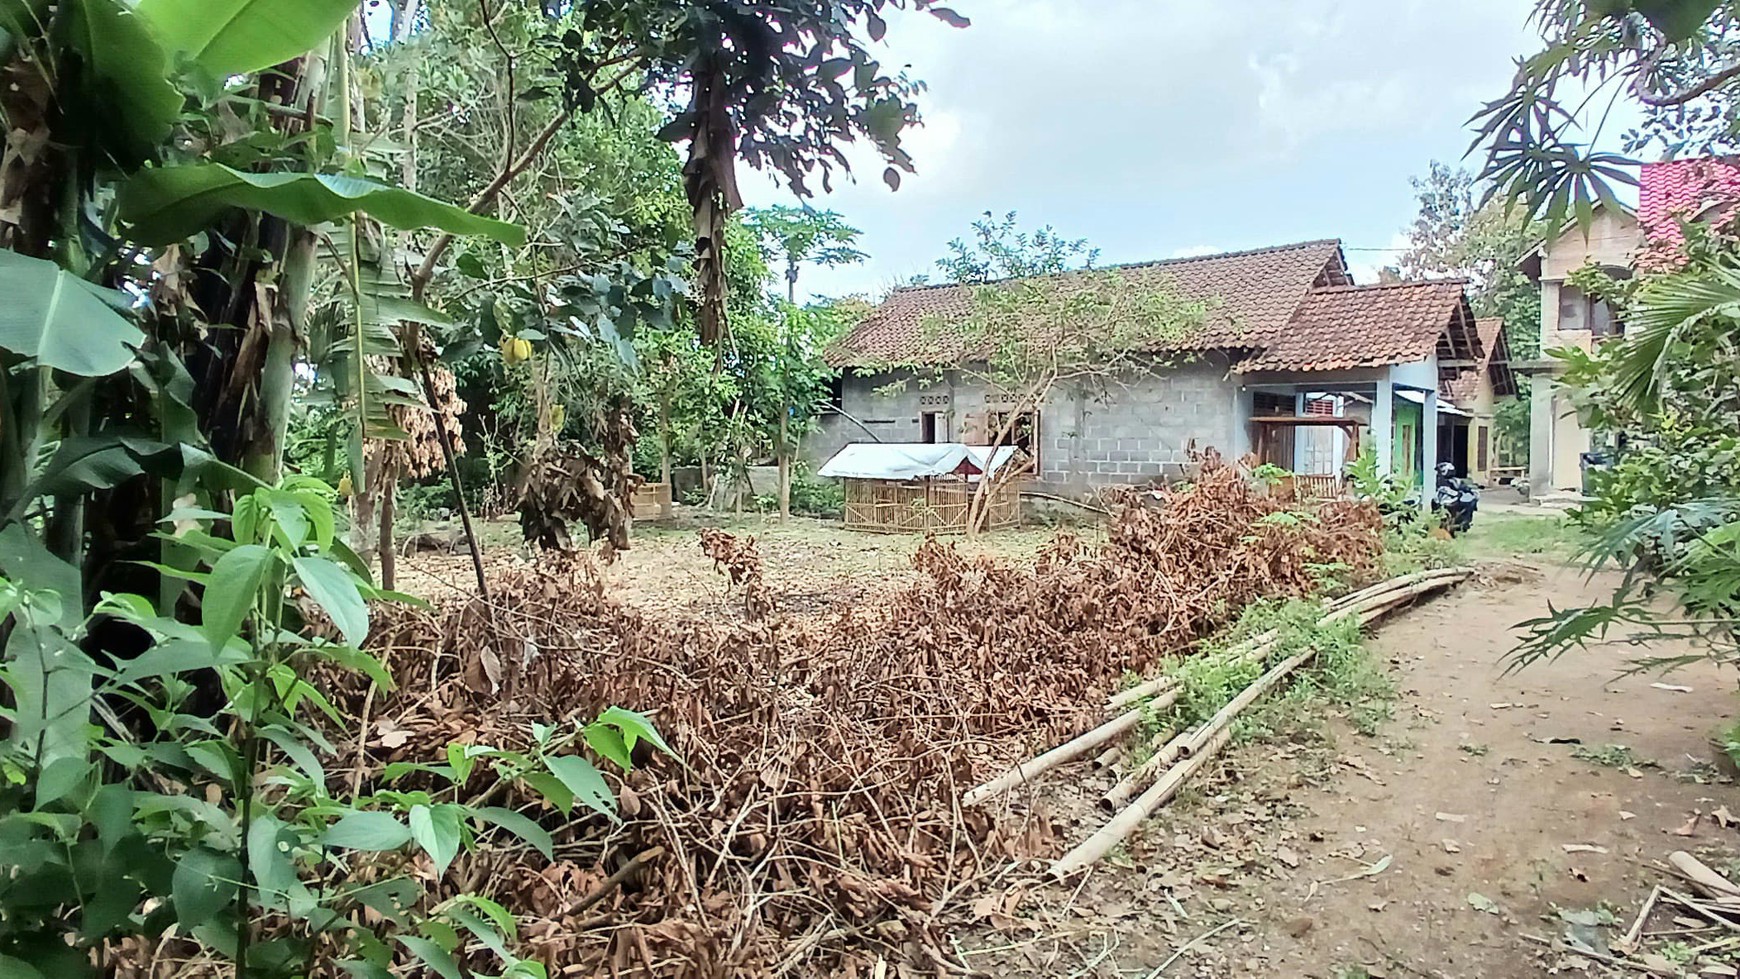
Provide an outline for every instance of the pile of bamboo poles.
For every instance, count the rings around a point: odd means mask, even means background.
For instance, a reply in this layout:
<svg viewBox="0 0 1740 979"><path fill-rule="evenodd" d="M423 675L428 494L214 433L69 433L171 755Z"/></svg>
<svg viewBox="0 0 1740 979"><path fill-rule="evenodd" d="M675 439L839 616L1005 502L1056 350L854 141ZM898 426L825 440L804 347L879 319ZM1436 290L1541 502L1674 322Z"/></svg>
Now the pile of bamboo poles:
<svg viewBox="0 0 1740 979"><path fill-rule="evenodd" d="M1099 830L1052 865L1050 874L1063 879L1094 863L1131 834L1140 823L1166 802L1230 740L1233 720L1316 654L1308 649L1272 666L1205 722L1187 731L1162 730L1148 740L1152 757L1127 773L1101 800L1101 806L1116 814ZM1162 675L1111 696L1105 707L1110 719L1071 740L1022 763L966 793L961 802L968 806L979 805L1027 782L1053 768L1102 749L1094 761L1097 768L1114 765L1126 754L1121 745L1108 745L1137 727L1145 717L1167 709L1181 693L1176 679ZM1354 616L1362 626L1422 595L1459 583L1473 574L1472 569L1460 568L1421 572L1391 579L1333 601L1318 624L1325 625ZM1249 638L1220 653L1231 662L1265 663L1281 639L1276 631Z"/></svg>

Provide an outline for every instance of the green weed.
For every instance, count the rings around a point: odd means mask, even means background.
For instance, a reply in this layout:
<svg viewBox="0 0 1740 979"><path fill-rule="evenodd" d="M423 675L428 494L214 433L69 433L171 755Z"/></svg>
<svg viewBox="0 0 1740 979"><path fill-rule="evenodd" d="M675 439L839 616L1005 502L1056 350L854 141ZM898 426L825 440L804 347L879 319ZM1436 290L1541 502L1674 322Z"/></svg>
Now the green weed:
<svg viewBox="0 0 1740 979"><path fill-rule="evenodd" d="M1578 745L1573 748L1571 757L1605 767L1618 768L1640 767L1654 765L1651 761L1638 759L1629 746L1617 744L1610 744L1597 747Z"/></svg>
<svg viewBox="0 0 1740 979"><path fill-rule="evenodd" d="M1486 756L1490 750L1488 745L1476 743L1464 742L1458 746L1460 751L1471 756L1480 757Z"/></svg>

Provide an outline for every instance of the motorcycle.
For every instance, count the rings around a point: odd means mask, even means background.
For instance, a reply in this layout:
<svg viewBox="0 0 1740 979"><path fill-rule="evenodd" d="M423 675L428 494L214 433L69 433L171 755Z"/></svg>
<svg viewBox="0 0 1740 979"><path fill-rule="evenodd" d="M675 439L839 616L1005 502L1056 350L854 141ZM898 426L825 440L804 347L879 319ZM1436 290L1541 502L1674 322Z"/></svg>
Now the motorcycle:
<svg viewBox="0 0 1740 979"><path fill-rule="evenodd" d="M1479 502L1478 487L1470 480L1457 476L1455 466L1447 462L1439 464L1437 468L1438 482L1432 505L1433 510L1441 515L1443 527L1453 536L1470 530Z"/></svg>

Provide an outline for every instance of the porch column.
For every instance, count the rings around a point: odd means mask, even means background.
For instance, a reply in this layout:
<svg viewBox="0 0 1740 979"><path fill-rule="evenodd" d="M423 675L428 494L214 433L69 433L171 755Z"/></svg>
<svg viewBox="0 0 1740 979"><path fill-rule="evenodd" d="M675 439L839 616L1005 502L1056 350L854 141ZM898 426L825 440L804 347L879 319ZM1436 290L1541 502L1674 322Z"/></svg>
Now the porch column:
<svg viewBox="0 0 1740 979"><path fill-rule="evenodd" d="M1305 454L1308 448L1307 440L1316 436L1310 434L1310 430L1302 427L1295 427L1294 435L1293 457L1288 468L1296 473L1303 469ZM1294 412L1295 417L1303 417L1306 413L1306 394L1302 391L1296 391L1295 395Z"/></svg>
<svg viewBox="0 0 1740 979"><path fill-rule="evenodd" d="M1376 383L1372 410L1371 427L1372 450L1375 454L1379 476L1390 476L1393 471L1393 437L1394 394L1392 381L1387 367Z"/></svg>
<svg viewBox="0 0 1740 979"><path fill-rule="evenodd" d="M1529 497L1537 499L1553 492L1554 425L1553 408L1553 383L1551 373L1535 373L1530 379L1530 438L1528 450Z"/></svg>
<svg viewBox="0 0 1740 979"><path fill-rule="evenodd" d="M1429 511L1436 488L1436 467L1438 463L1438 394L1436 389L1429 389L1424 392L1424 401L1421 426L1422 442L1422 472L1420 504L1423 510Z"/></svg>
<svg viewBox="0 0 1740 979"><path fill-rule="evenodd" d="M1231 434L1231 460L1238 460L1255 450L1251 419L1254 414L1254 392L1249 388L1241 384L1233 387L1233 430Z"/></svg>

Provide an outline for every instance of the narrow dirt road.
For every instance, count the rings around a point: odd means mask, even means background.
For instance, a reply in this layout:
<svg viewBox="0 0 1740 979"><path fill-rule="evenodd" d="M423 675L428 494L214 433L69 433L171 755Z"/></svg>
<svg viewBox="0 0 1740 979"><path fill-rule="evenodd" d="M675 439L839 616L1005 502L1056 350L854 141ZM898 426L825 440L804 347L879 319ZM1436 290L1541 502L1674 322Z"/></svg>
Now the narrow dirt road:
<svg viewBox="0 0 1740 979"><path fill-rule="evenodd" d="M1734 675L1704 664L1663 676L1618 676L1635 649L1607 646L1505 675L1504 659L1516 642L1515 624L1577 601L1596 601L1610 582L1553 566L1469 587L1414 607L1379 627L1369 647L1387 663L1398 689L1394 718L1369 738L1332 719L1333 740L1257 741L1230 754L1214 780L1151 819L1141 836L1079 882L1054 886L1033 878L1001 881L975 901L977 927L963 947L970 964L990 975L1133 977L1309 976L1333 979L1635 975L1550 947L1566 934L1565 916L1602 923L1580 933L1598 949L1628 930L1645 895L1663 877L1646 865L1682 848L1723 869L1740 850L1740 831L1718 818L1740 810L1740 793L1718 765L1709 737L1736 712ZM1052 803L1104 791L1102 774L1082 771L1074 785L1051 785L1043 791ZM1058 830L1071 840L1089 833L1103 816L1065 818Z"/></svg>
<svg viewBox="0 0 1740 979"><path fill-rule="evenodd" d="M1356 965L1372 975L1534 976L1563 958L1522 936L1556 938L1566 930L1555 911L1610 907L1622 933L1658 876L1641 865L1677 849L1711 848L1716 864L1740 842L1740 832L1697 814L1740 807L1740 793L1717 773L1709 737L1735 710L1733 674L1704 664L1668 675L1617 677L1636 649L1612 647L1580 652L1505 676L1502 661L1514 643L1514 624L1571 602L1596 599L1606 581L1587 583L1574 571L1552 567L1531 581L1464 589L1410 611L1378 630L1371 647L1392 664L1401 694L1388 757L1344 740L1345 753L1363 757L1364 771L1346 766L1335 779L1292 795L1307 812L1296 821L1299 869L1268 894L1261 918L1266 967L1281 975L1346 976ZM1387 858L1388 864L1368 877L1317 884L1357 873Z"/></svg>

